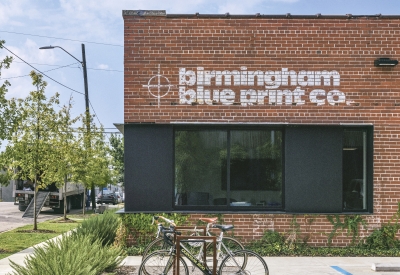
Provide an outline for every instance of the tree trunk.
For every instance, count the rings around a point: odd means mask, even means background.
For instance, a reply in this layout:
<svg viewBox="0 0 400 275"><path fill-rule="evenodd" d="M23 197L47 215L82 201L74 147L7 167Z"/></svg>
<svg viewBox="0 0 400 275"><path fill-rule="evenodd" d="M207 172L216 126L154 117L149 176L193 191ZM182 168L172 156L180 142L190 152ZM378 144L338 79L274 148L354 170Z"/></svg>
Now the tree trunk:
<svg viewBox="0 0 400 275"><path fill-rule="evenodd" d="M95 210L96 209L95 194L95 186L92 182L91 187L91 198L92 206L92 210Z"/></svg>
<svg viewBox="0 0 400 275"><path fill-rule="evenodd" d="M83 201L83 205L82 212L83 210L82 214L85 215L86 201L87 197L86 199L87 195L87 188L84 189Z"/></svg>
<svg viewBox="0 0 400 275"><path fill-rule="evenodd" d="M34 225L33 230L37 230L37 217L36 212L37 196L38 185L37 180L37 174L35 178L34 189L34 199L33 197L34 203L34 208L33 219Z"/></svg>
<svg viewBox="0 0 400 275"><path fill-rule="evenodd" d="M65 175L64 182L64 190L63 194L64 206L64 212L63 219L66 220L67 218L67 203L68 205L66 193L67 189L67 178Z"/></svg>

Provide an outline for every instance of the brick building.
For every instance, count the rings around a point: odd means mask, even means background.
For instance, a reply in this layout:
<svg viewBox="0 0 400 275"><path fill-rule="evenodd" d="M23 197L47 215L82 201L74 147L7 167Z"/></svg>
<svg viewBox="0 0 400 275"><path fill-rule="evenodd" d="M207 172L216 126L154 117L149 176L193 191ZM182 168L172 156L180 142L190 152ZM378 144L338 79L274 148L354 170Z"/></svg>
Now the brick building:
<svg viewBox="0 0 400 275"><path fill-rule="evenodd" d="M389 220L397 210L400 194L400 117L400 70L396 63L400 53L400 16L375 15L371 16L279 15L242 15L168 14L164 11L130 11L124 11L124 109L126 213L149 212L173 212L192 213L193 220L200 215L216 213L223 214L225 222L235 224L235 234L249 240L258 238L267 229L288 232L294 220L312 245L324 245L333 227L327 215L338 215L342 218L359 214L368 224L368 228L361 231L361 236L365 236ZM344 232L332 242L340 246L349 242L350 238Z"/></svg>

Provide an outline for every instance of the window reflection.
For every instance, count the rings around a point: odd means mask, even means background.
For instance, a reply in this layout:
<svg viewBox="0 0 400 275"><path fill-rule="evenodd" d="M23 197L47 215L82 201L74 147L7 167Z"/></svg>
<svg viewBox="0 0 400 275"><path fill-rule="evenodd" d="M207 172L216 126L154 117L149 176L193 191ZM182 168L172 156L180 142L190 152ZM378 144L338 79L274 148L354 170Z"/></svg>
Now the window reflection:
<svg viewBox="0 0 400 275"><path fill-rule="evenodd" d="M227 143L227 135L226 131L175 131L175 183L176 205L213 205L215 202L222 205L224 198L226 202L226 190L221 190L220 186L221 178L221 169L220 152L226 149Z"/></svg>
<svg viewBox="0 0 400 275"><path fill-rule="evenodd" d="M175 131L175 181L176 205L217 205L229 207L245 207L282 208L282 132L274 130L200 130L192 131Z"/></svg>
<svg viewBox="0 0 400 275"><path fill-rule="evenodd" d="M343 137L343 206L344 210L352 211L355 210L365 210L367 206L366 185L367 187L366 176L366 163L367 165L366 156L366 149L367 134L365 130L345 130Z"/></svg>

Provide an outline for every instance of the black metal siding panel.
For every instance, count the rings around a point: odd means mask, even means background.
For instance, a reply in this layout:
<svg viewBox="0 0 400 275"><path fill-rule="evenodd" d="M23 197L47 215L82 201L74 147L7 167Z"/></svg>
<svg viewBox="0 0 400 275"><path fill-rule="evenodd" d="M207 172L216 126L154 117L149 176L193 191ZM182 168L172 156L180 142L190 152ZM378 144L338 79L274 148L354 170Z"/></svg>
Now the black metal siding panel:
<svg viewBox="0 0 400 275"><path fill-rule="evenodd" d="M285 207L286 212L303 213L338 213L342 212L342 131L341 127L287 127L286 131L285 166Z"/></svg>
<svg viewBox="0 0 400 275"><path fill-rule="evenodd" d="M139 212L150 211L172 211L173 199L173 133L172 125L161 125L127 124L124 129L125 153L125 211Z"/></svg>

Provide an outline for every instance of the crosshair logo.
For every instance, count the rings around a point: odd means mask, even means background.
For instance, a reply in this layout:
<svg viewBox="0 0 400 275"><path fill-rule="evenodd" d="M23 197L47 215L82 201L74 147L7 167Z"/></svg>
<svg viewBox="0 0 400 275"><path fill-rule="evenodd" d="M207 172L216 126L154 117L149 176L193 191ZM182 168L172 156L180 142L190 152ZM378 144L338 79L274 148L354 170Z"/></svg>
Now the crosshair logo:
<svg viewBox="0 0 400 275"><path fill-rule="evenodd" d="M158 99L158 106L160 106L160 99L168 94L171 88L175 86L176 85L171 85L170 82L167 77L164 76L160 74L160 65L158 65L158 74L150 78L147 85L143 85L143 87L147 87L148 91L150 94Z"/></svg>

